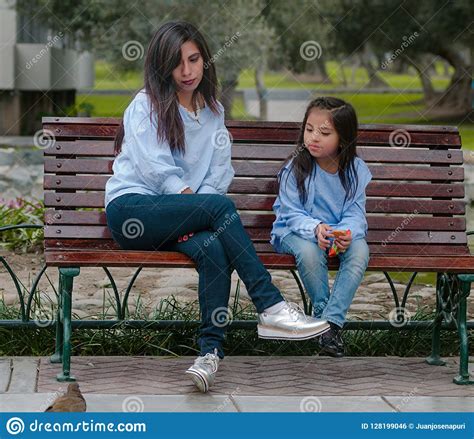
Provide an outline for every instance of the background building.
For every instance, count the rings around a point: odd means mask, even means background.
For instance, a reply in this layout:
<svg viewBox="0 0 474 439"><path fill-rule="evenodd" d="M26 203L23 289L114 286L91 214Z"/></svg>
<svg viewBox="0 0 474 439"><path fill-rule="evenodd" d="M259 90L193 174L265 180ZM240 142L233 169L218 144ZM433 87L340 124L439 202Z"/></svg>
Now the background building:
<svg viewBox="0 0 474 439"><path fill-rule="evenodd" d="M75 105L76 89L92 87L94 82L94 61L91 53L78 51L70 37L61 32L54 34L42 25L41 21L24 16L16 11L14 1L0 0L0 135L20 135L31 134L41 128L41 117L47 115L60 115Z"/></svg>

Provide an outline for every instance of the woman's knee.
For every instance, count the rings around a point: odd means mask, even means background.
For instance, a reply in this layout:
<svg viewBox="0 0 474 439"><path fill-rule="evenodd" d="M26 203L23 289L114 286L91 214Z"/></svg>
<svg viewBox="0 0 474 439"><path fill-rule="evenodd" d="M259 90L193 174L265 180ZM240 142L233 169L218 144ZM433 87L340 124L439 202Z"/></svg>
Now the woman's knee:
<svg viewBox="0 0 474 439"><path fill-rule="evenodd" d="M217 194L211 194L209 195L211 203L215 206L217 206L227 211L236 211L236 206L233 200L231 199L225 195Z"/></svg>
<svg viewBox="0 0 474 439"><path fill-rule="evenodd" d="M201 257L203 262L210 263L217 266L224 267L229 266L229 261L223 245L215 232L206 232L201 242L195 244L199 247L198 251Z"/></svg>

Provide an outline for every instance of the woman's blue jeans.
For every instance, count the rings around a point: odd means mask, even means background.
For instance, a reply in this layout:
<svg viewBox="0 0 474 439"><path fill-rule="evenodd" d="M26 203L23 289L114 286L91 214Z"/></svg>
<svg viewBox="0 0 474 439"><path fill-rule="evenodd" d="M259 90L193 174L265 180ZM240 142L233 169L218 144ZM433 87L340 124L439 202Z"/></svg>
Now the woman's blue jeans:
<svg viewBox="0 0 474 439"><path fill-rule="evenodd" d="M291 254L295 257L297 267L304 286L313 304L313 316L322 318L341 327L344 325L347 312L352 302L354 295L362 280L369 261L369 248L365 239L357 239L351 242L346 251L338 254L340 265L330 295L328 275L328 256L316 243L303 238L293 232L284 237L281 243L282 250L286 253Z"/></svg>
<svg viewBox="0 0 474 439"><path fill-rule="evenodd" d="M259 314L265 309L283 300L281 293L271 282L271 276L261 262L250 239L243 226L232 200L226 196L211 194L148 195L137 194L126 194L113 199L106 207L107 223L114 239L122 249L133 250L151 250L176 251L186 254L195 261L199 277L198 291L201 317L200 335L198 340L201 356L218 349L218 355L223 358L222 344L227 324L231 316L226 316L231 288L231 275L234 267L245 286ZM178 237L192 232L195 234L186 241L178 242Z"/></svg>

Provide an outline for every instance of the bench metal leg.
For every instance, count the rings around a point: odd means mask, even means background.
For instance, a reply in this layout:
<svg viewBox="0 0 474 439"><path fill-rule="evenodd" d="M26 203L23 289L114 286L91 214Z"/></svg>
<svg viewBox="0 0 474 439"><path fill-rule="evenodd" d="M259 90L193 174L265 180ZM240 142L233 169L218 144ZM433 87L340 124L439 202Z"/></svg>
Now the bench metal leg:
<svg viewBox="0 0 474 439"><path fill-rule="evenodd" d="M441 327L443 320L442 306L441 302L441 298L444 294L444 291L440 291L444 286L440 279L442 275L438 273L437 277L436 290L436 311L433 324L432 337L432 347L430 356L426 358L426 362L431 365L443 366L447 363L441 359L440 352L440 339Z"/></svg>
<svg viewBox="0 0 474 439"><path fill-rule="evenodd" d="M59 290L58 306L56 316L56 327L55 348L55 352L50 358L50 363L62 363L63 345L63 333L64 329L62 312L63 306L61 293L63 289L62 284L62 277L60 273L59 278L59 285L58 292Z"/></svg>
<svg viewBox="0 0 474 439"><path fill-rule="evenodd" d="M290 270L296 282L299 289L302 300L303 306L303 308L306 314L312 316L313 314L313 306L311 302L308 297L308 301L306 298L306 293L304 287L297 271L293 269Z"/></svg>
<svg viewBox="0 0 474 439"><path fill-rule="evenodd" d="M62 339L62 372L57 375L57 381L61 382L70 381L75 381L75 379L70 373L71 341L72 326L71 325L71 301L73 286L73 278L78 275L80 271L79 268L59 268L60 283L61 309L63 334Z"/></svg>
<svg viewBox="0 0 474 439"><path fill-rule="evenodd" d="M460 359L459 374L453 380L454 383L461 385L474 384L474 380L470 379L468 368L469 354L468 334L466 322L467 318L467 298L470 294L471 282L467 280L462 280L462 275L458 277L460 281L459 284L459 302L457 312L457 323L460 342Z"/></svg>

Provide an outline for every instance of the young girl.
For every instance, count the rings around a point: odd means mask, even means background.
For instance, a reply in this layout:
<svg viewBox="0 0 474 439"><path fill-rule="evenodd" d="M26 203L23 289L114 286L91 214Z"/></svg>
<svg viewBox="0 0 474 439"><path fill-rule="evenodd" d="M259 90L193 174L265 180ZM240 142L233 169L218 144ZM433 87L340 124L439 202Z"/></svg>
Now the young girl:
<svg viewBox="0 0 474 439"><path fill-rule="evenodd" d="M219 361L223 356L222 346L227 320L224 315L227 310L231 284L231 275L234 268L244 283L258 313L258 333L260 337L295 340L316 337L330 328L327 322L306 316L293 305L285 302L279 290L272 284L270 275L261 263L236 211L235 205L225 194L234 174L231 162L231 145L225 125L223 108L216 98L217 83L215 70L207 44L197 28L187 22L169 22L156 31L148 47L145 62L145 88L138 93L125 111L122 125L116 136L116 159L113 166L113 176L107 181L105 202L107 222L114 239L124 250L167 250L185 253L195 261L199 275L199 300L202 322L199 339L200 355L187 372L198 388L204 392L213 384Z"/></svg>
<svg viewBox="0 0 474 439"><path fill-rule="evenodd" d="M340 99L329 97L321 97L312 101L306 111L296 149L287 160L278 174L279 194L273 206L276 216L271 235L271 243L278 252L294 255L299 273L313 305L313 316L329 321L331 329L320 337L319 342L322 353L337 357L344 356L344 346L340 334L345 321L345 317L356 291L362 280L369 261L369 249L366 241L367 227L365 207L366 200L365 191L372 175L364 161L356 155L357 117L352 106ZM328 280L328 258L335 254L339 257L340 266L330 295Z"/></svg>

